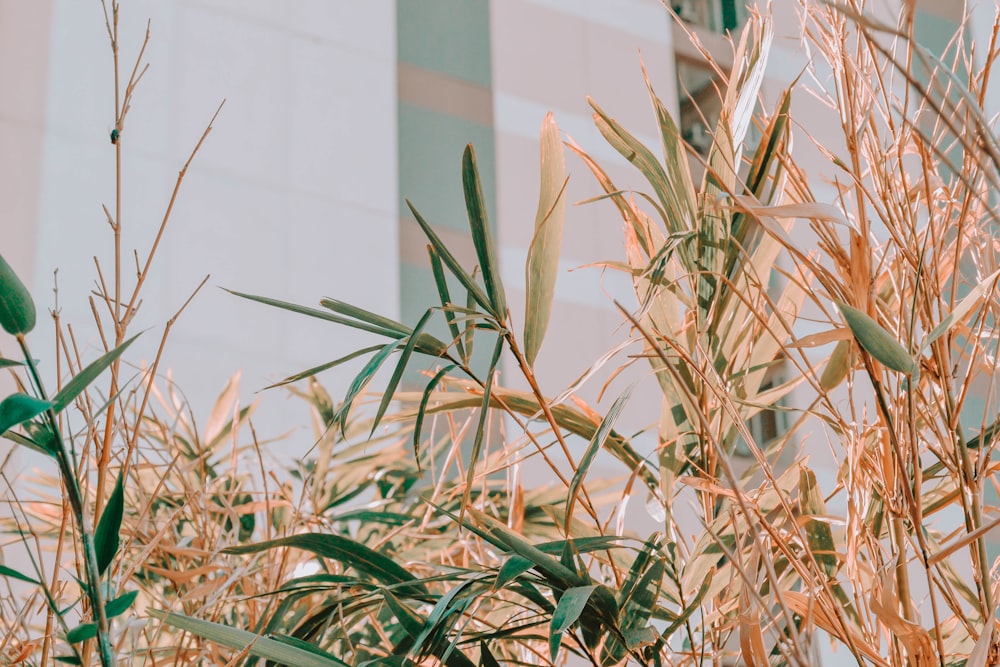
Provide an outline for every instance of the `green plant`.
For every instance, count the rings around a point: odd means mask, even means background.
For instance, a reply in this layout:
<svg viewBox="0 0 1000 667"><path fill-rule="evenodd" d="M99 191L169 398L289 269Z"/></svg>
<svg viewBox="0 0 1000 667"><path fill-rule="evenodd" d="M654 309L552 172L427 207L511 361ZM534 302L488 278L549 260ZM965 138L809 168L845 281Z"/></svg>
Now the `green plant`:
<svg viewBox="0 0 1000 667"><path fill-rule="evenodd" d="M170 328L187 303L166 324L154 362L129 383L122 363L124 354L137 337L128 335L141 303L140 296L187 168L211 128L210 123L179 174L159 229L142 265L137 262L134 282L124 277L121 237L123 226L122 156L126 142L122 136L134 91L145 72L143 61L149 34L143 42L130 75L122 87L119 68L118 2L103 5L114 65L114 128L111 141L116 158L114 204L103 209L113 236L112 271L95 258L98 288L90 302L102 350L87 364L71 325L61 320L58 308L51 312L55 336L55 393L48 391L26 338L36 325L36 307L29 293L4 259L0 257L0 325L16 339L23 361L0 357L0 367L9 372L18 390L0 402L0 435L45 457L59 472L40 495L29 496L26 485L12 483L0 467L6 487L4 526L23 546L33 571L27 572L0 565L0 574L8 585L13 581L22 587L3 598L5 609L0 615L0 649L20 663L38 659L43 665L55 661L71 664L91 664L96 643L96 655L103 667L117 664L121 628L112 620L131 611L140 591L130 588L130 576L121 577L124 549L136 537L123 528L127 480L139 457L137 452L150 395ZM44 630L33 627L39 597L44 615ZM55 656L57 636L67 644L70 652ZM53 489L61 489L61 496L51 498ZM47 495L50 505L37 500Z"/></svg>
<svg viewBox="0 0 1000 667"><path fill-rule="evenodd" d="M594 120L606 140L644 175L652 192L633 196L620 190L582 149L571 145L599 182L624 223L627 256L605 264L632 276L637 303L617 305L633 333L634 355L649 364L663 397L654 457L644 457L616 426L627 390L601 415L580 400L543 395L533 371L551 308L566 183L557 128L546 118L542 134L542 194L528 261L527 312L509 313L471 146L462 159L462 178L478 269L462 266L411 204L426 237L440 298L413 327L329 298L319 310L241 293L262 303L381 335L389 342L289 378L303 379L362 354L374 352L339 406L326 408L326 425L351 442L388 419L413 447L416 478L433 463L434 493L424 496L426 516L463 529L422 558L411 558L384 542L374 554L358 549L323 553L364 592L352 596L342 578L317 596L285 592L279 617L314 618L317 632L292 623L293 635L333 654L325 664L444 664L559 663L568 650L595 664L816 664L814 638L821 629L864 665L986 665L996 650L994 585L987 555L986 532L996 525L986 501L997 429L993 405L997 330L995 215L989 202L997 186L997 143L981 108L993 52L978 71L959 54L948 67L914 42L911 12L895 27L875 23L860 4L805 4L805 37L829 70L813 62L816 79L829 83L826 101L840 112L843 145L819 146L832 170L836 204L818 203L791 144L792 90L756 122L762 140L743 155L772 38L768 21L755 19L739 38L712 144L697 187L688 151L670 114L650 89L663 144L659 158L594 103ZM628 478L611 498L619 511L641 484L661 515L662 529L637 541L619 535L587 474L600 449L619 459ZM540 540L525 524L523 490L512 482L494 503L488 490L527 456L543 460L560 483L541 507L557 534ZM823 488L795 439L806 429L829 443L839 467L833 487ZM757 442L746 422L767 410L785 410L793 418L789 431L773 442ZM370 420L354 417L360 392L395 354L398 359ZM398 391L414 354L434 358L439 364L420 391ZM530 388L518 392L496 384L496 368L505 354ZM459 545L480 559L457 567L442 556ZM288 541L236 547L233 552L275 551L293 545ZM472 345L492 350L485 369L472 363ZM818 333L803 334L804 312L823 325ZM789 379L773 387L765 376L779 366ZM746 448L753 462L739 470L735 449ZM698 526L685 521L678 509L695 506ZM427 438L428 424L445 423L444 435ZM944 516L946 507L962 515L957 530ZM298 546L326 538L319 532L296 538ZM834 344L828 358L817 360L812 349ZM781 403L794 388L801 394L794 408ZM586 441L583 456L573 455L573 438ZM973 396L981 396L982 411L971 415ZM393 511L409 526L414 513ZM167 621L206 633L177 617ZM524 316L523 337L511 315Z"/></svg>

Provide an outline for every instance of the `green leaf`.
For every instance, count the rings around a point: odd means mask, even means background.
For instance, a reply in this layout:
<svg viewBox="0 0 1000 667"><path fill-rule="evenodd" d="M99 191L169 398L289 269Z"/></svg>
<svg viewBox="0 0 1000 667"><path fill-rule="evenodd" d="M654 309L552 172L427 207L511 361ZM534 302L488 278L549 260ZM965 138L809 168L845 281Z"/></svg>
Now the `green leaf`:
<svg viewBox="0 0 1000 667"><path fill-rule="evenodd" d="M604 445L606 441L631 394L633 388L629 387L615 400L604 419L594 433L582 458L579 462L568 489L565 519L565 528L568 534L574 508L579 490L589 469L597 454Z"/></svg>
<svg viewBox="0 0 1000 667"><path fill-rule="evenodd" d="M425 628L426 622L424 618L404 604L394 595L389 590L383 590L382 593L387 605L400 623L401 626L408 635L415 639L421 635Z"/></svg>
<svg viewBox="0 0 1000 667"><path fill-rule="evenodd" d="M550 318L558 270L558 264L565 219L566 201L565 192L567 183L564 150L553 113L549 111L543 122L540 141L540 162L541 178L539 200L533 236L529 249L525 268L526 276L526 300L524 334L525 357L529 365L533 366L545 335Z"/></svg>
<svg viewBox="0 0 1000 667"><path fill-rule="evenodd" d="M697 611L701 608L701 604L708 592L715 574L715 568L713 567L708 571L702 584L694 598L687 601L687 605L662 633L662 637L668 637L679 628Z"/></svg>
<svg viewBox="0 0 1000 667"><path fill-rule="evenodd" d="M391 319L353 305L329 298L325 298L320 301L321 306L363 322L373 327L380 328L393 332L394 336L400 338L413 335L413 330L409 327ZM439 357L447 353L447 346L441 341L426 333L418 333L416 337L415 347L416 351L433 356Z"/></svg>
<svg viewBox="0 0 1000 667"><path fill-rule="evenodd" d="M108 500L94 534L94 541L100 575L104 573L113 561L117 553L120 540L120 532L124 509L123 479L120 474L113 491ZM97 582L92 582L95 586Z"/></svg>
<svg viewBox="0 0 1000 667"><path fill-rule="evenodd" d="M190 632L195 635L251 655L285 665L294 665L298 667L348 667L347 664L328 654L321 655L314 651L308 651L281 641L257 635L247 631L204 620L158 610L149 610L150 615L174 627Z"/></svg>
<svg viewBox="0 0 1000 667"><path fill-rule="evenodd" d="M964 319L972 309L976 307L987 291L992 290L1000 273L999 269L975 286L927 336L920 349L926 349L931 343L951 329L956 323Z"/></svg>
<svg viewBox="0 0 1000 667"><path fill-rule="evenodd" d="M34 303L28 290L4 258L0 255L0 325L8 333L15 336L26 334L34 328L36 321L36 312Z"/></svg>
<svg viewBox="0 0 1000 667"><path fill-rule="evenodd" d="M405 371L408 363L424 328L432 315L433 310L427 310L407 338L398 362L386 387L381 393L381 400L374 418L369 436L373 436L393 397Z"/></svg>
<svg viewBox="0 0 1000 667"><path fill-rule="evenodd" d="M837 303L839 308L852 332L861 346L877 360L888 368L909 375L913 374L914 364L913 359L892 335L866 314L852 307L842 303Z"/></svg>
<svg viewBox="0 0 1000 667"><path fill-rule="evenodd" d="M993 440L1000 431L1000 416L993 423L983 429L979 434L968 440L967 447L973 449L979 449L985 445L988 446L992 444Z"/></svg>
<svg viewBox="0 0 1000 667"><path fill-rule="evenodd" d="M438 292L445 318L455 346L461 359L468 364L468 359L463 346L461 333L455 320L455 314L451 308L452 302L446 277L439 253L429 244L427 248L433 275Z"/></svg>
<svg viewBox="0 0 1000 667"><path fill-rule="evenodd" d="M806 532L809 552L815 560L817 564L828 577L832 577L836 574L838 567L837 555L831 528L828 522L810 518L806 522L804 528ZM799 487L800 503L803 515L807 517L825 517L826 509L822 494L818 487L815 472L800 464Z"/></svg>
<svg viewBox="0 0 1000 667"><path fill-rule="evenodd" d="M339 314L364 322L375 328L379 328L396 332L401 337L410 335L411 329L401 323L356 306L337 300L329 298L320 299L320 305Z"/></svg>
<svg viewBox="0 0 1000 667"><path fill-rule="evenodd" d="M559 600L552 616L549 639L550 649L550 658L555 662L558 652L562 633L570 627L578 620L597 585L597 584L571 588L565 591Z"/></svg>
<svg viewBox="0 0 1000 667"><path fill-rule="evenodd" d="M532 561L522 556L514 555L509 558L500 568L493 586L493 590L499 590L503 588L510 582L514 580L522 574L530 570L535 565Z"/></svg>
<svg viewBox="0 0 1000 667"><path fill-rule="evenodd" d="M490 411L490 399L497 368L503 348L504 340L503 336L498 336L491 361L487 378L484 384L482 402L467 470L462 505L463 509L470 504L471 494L475 479L476 466L481 454L482 446L485 438L487 421Z"/></svg>
<svg viewBox="0 0 1000 667"><path fill-rule="evenodd" d="M827 362L820 379L820 385L823 390L829 391L837 387L846 378L851 367L853 347L850 340L842 340L837 343L832 354Z"/></svg>
<svg viewBox="0 0 1000 667"><path fill-rule="evenodd" d="M314 367L288 377L274 384L265 387L265 389L270 389L289 384L304 379L311 377L319 373L330 369L364 355L381 349L383 345L379 344L360 349L337 359Z"/></svg>
<svg viewBox="0 0 1000 667"><path fill-rule="evenodd" d="M4 565L0 565L0 576L2 576L22 581L36 585L41 585L41 582L18 571Z"/></svg>
<svg viewBox="0 0 1000 667"><path fill-rule="evenodd" d="M301 650L321 658L339 663L339 659L334 655L322 649L315 645L296 637L283 634L272 634L271 638L281 643Z"/></svg>
<svg viewBox="0 0 1000 667"><path fill-rule="evenodd" d="M62 411L83 391L135 341L139 334L137 334L120 345L97 359L82 370L75 376L52 398L53 409L57 414Z"/></svg>
<svg viewBox="0 0 1000 667"><path fill-rule="evenodd" d="M372 577L383 584L389 585L406 584L399 587L399 591L414 594L427 594L424 586L408 571L391 558L347 537L334 534L300 534L282 538L253 544L230 547L222 551L229 554L242 554L255 553L280 547L291 547L306 550L318 556L332 559Z"/></svg>
<svg viewBox="0 0 1000 667"><path fill-rule="evenodd" d="M406 335L394 330L371 325L367 323L320 310L266 297L247 294L223 288L229 293L242 298L303 315L332 322L376 334L392 338L401 338Z"/></svg>
<svg viewBox="0 0 1000 667"><path fill-rule="evenodd" d="M71 644L75 644L83 642L96 637L97 633L97 627L95 623L83 623L69 630L66 637L67 642Z"/></svg>
<svg viewBox="0 0 1000 667"><path fill-rule="evenodd" d="M507 310L504 291L501 280L499 263L496 254L489 223L473 147L468 144L463 155L463 185L472 238L475 246L487 293L490 299L492 313L500 322L505 320Z"/></svg>
<svg viewBox="0 0 1000 667"><path fill-rule="evenodd" d="M108 602L105 607L106 611L106 617L110 619L118 616L122 614L130 608L137 596L139 591L130 591Z"/></svg>
<svg viewBox="0 0 1000 667"><path fill-rule="evenodd" d="M462 267L433 230L430 225L419 213L410 201L405 201L413 214L416 221L421 228L435 250L440 256L443 262L462 284L471 298L483 308L492 313L493 308L492 303L482 289Z"/></svg>
<svg viewBox="0 0 1000 667"><path fill-rule="evenodd" d="M456 619L460 618L477 599L477 595L474 591L468 594L465 592L476 583L476 579L465 579L441 596L428 616L424 629L414 641L412 651L417 654L431 653L448 667L473 667L472 663L462 653L454 653L455 642L444 645L433 637L445 638Z"/></svg>
<svg viewBox="0 0 1000 667"><path fill-rule="evenodd" d="M0 358L0 369L11 367L20 366L24 366L26 363L6 358Z"/></svg>
<svg viewBox="0 0 1000 667"><path fill-rule="evenodd" d="M368 384L385 361L401 344L401 340L396 340L383 346L379 352L372 357L353 380L341 405L334 417L335 424L339 424L342 433L346 433L346 424L353 402Z"/></svg>
<svg viewBox="0 0 1000 667"><path fill-rule="evenodd" d="M438 371L432 378L423 391L416 416L414 420L413 445L414 451L414 458L419 472L421 471L420 454L420 441L423 423L426 413L427 407L431 394L443 378L452 370L457 367L455 364L449 364Z"/></svg>
<svg viewBox="0 0 1000 667"><path fill-rule="evenodd" d="M476 520L475 524L466 519L460 521L465 527L495 546L523 557L531 561L536 569L547 578L555 582L564 589L584 584L580 576L529 542L525 538L491 516L470 507L465 512ZM443 508L427 501L445 514L458 519L454 514Z"/></svg>
<svg viewBox="0 0 1000 667"><path fill-rule="evenodd" d="M501 667L500 664L490 651L485 641L481 640L480 643L480 663L482 667Z"/></svg>
<svg viewBox="0 0 1000 667"><path fill-rule="evenodd" d="M9 429L32 419L52 407L52 402L40 400L23 393L15 393L0 401L0 433L3 433Z"/></svg>
<svg viewBox="0 0 1000 667"><path fill-rule="evenodd" d="M594 121L601 133L611 146L640 170L653 188L657 198L664 208L659 208L658 212L668 226L668 232L675 233L686 231L691 223L684 213L676 198L668 186L669 180L660 162L650 150L598 106L592 99L588 98L588 102L595 111Z"/></svg>

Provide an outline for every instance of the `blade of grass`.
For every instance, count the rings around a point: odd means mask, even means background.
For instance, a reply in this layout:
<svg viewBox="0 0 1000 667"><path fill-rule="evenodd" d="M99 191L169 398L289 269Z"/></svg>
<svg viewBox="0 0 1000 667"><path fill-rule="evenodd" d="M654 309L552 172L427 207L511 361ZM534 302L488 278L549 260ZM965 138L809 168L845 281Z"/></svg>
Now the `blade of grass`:
<svg viewBox="0 0 1000 667"><path fill-rule="evenodd" d="M446 321L454 344L462 361L467 364L469 359L465 352L461 334L455 319L455 312L451 309L452 301L440 256L430 244L427 248L433 275Z"/></svg>
<svg viewBox="0 0 1000 667"><path fill-rule="evenodd" d="M421 318L406 340L406 344L403 348L400 358L386 387L381 394L381 400L374 418L369 437L373 436L392 399L406 369L408 363L423 329L434 311L428 309Z"/></svg>
<svg viewBox="0 0 1000 667"><path fill-rule="evenodd" d="M466 289L471 298L483 308L492 313L493 306L490 300L480 287L467 272L463 270L458 262L426 221L418 212L410 201L405 200L418 224L444 263Z"/></svg>
<svg viewBox="0 0 1000 667"><path fill-rule="evenodd" d="M467 472L462 504L463 511L469 504L478 460L480 456L486 433L487 420L490 413L490 399L497 369L504 345L504 337L498 335L488 373L483 389L483 395L477 427L474 435L474 439Z"/></svg>
<svg viewBox="0 0 1000 667"><path fill-rule="evenodd" d="M463 183L467 210L473 242L475 246L487 293L492 306L491 313L501 322L506 320L507 307L500 269L491 232L473 147L470 143L463 152Z"/></svg>
<svg viewBox="0 0 1000 667"><path fill-rule="evenodd" d="M629 387L615 400L604 419L595 431L582 458L578 463L567 492L565 520L564 530L568 533L579 491L589 469L597 454L604 446L606 441L631 394L633 388Z"/></svg>
<svg viewBox="0 0 1000 667"><path fill-rule="evenodd" d="M158 610L149 610L149 614L167 624L241 652L245 651L251 655L281 664L299 667L348 667L347 663L342 662L331 655L320 655L313 651L306 651L296 646L229 626L170 612Z"/></svg>
<svg viewBox="0 0 1000 667"><path fill-rule="evenodd" d="M57 414L63 410L85 389L135 341L139 334L137 334L120 345L97 359L82 370L75 376L51 399L53 411Z"/></svg>
<svg viewBox="0 0 1000 667"><path fill-rule="evenodd" d="M558 271L558 264L566 211L565 193L567 182L564 151L553 113L549 111L543 122L540 139L540 191L533 238L530 244L525 268L526 278L526 299L524 333L525 357L529 365L533 366L546 332L550 317Z"/></svg>

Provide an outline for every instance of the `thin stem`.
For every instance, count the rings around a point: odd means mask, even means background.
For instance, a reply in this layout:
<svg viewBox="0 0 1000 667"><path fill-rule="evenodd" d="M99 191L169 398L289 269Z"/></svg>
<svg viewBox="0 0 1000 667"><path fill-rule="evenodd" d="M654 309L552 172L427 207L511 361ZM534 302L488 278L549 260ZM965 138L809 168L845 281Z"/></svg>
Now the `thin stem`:
<svg viewBox="0 0 1000 667"><path fill-rule="evenodd" d="M85 586L97 630L97 643L103 667L112 667L116 664L110 638L101 579L92 530L85 512L83 496L79 482L74 473L71 457L61 433L57 415L51 406L45 413L56 447L56 459L75 521L80 532L80 539L83 550L86 582ZM23 335L17 335L16 339L21 349L30 373L39 391L40 399L48 401L40 375Z"/></svg>

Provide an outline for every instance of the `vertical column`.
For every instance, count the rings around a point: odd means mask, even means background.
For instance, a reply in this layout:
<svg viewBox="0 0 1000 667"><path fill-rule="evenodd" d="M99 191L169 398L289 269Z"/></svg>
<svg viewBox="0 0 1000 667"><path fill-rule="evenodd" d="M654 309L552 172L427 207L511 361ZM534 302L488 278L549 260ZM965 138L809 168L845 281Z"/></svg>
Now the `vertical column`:
<svg viewBox="0 0 1000 667"><path fill-rule="evenodd" d="M397 0L400 264L401 320L412 325L421 317L425 308L438 300L426 250L426 240L404 200L409 199L466 268L471 270L476 261L465 210L461 176L462 153L466 144L473 143L492 223L496 227L496 201L489 7L489 0L473 0L457 3L446 0Z"/></svg>

